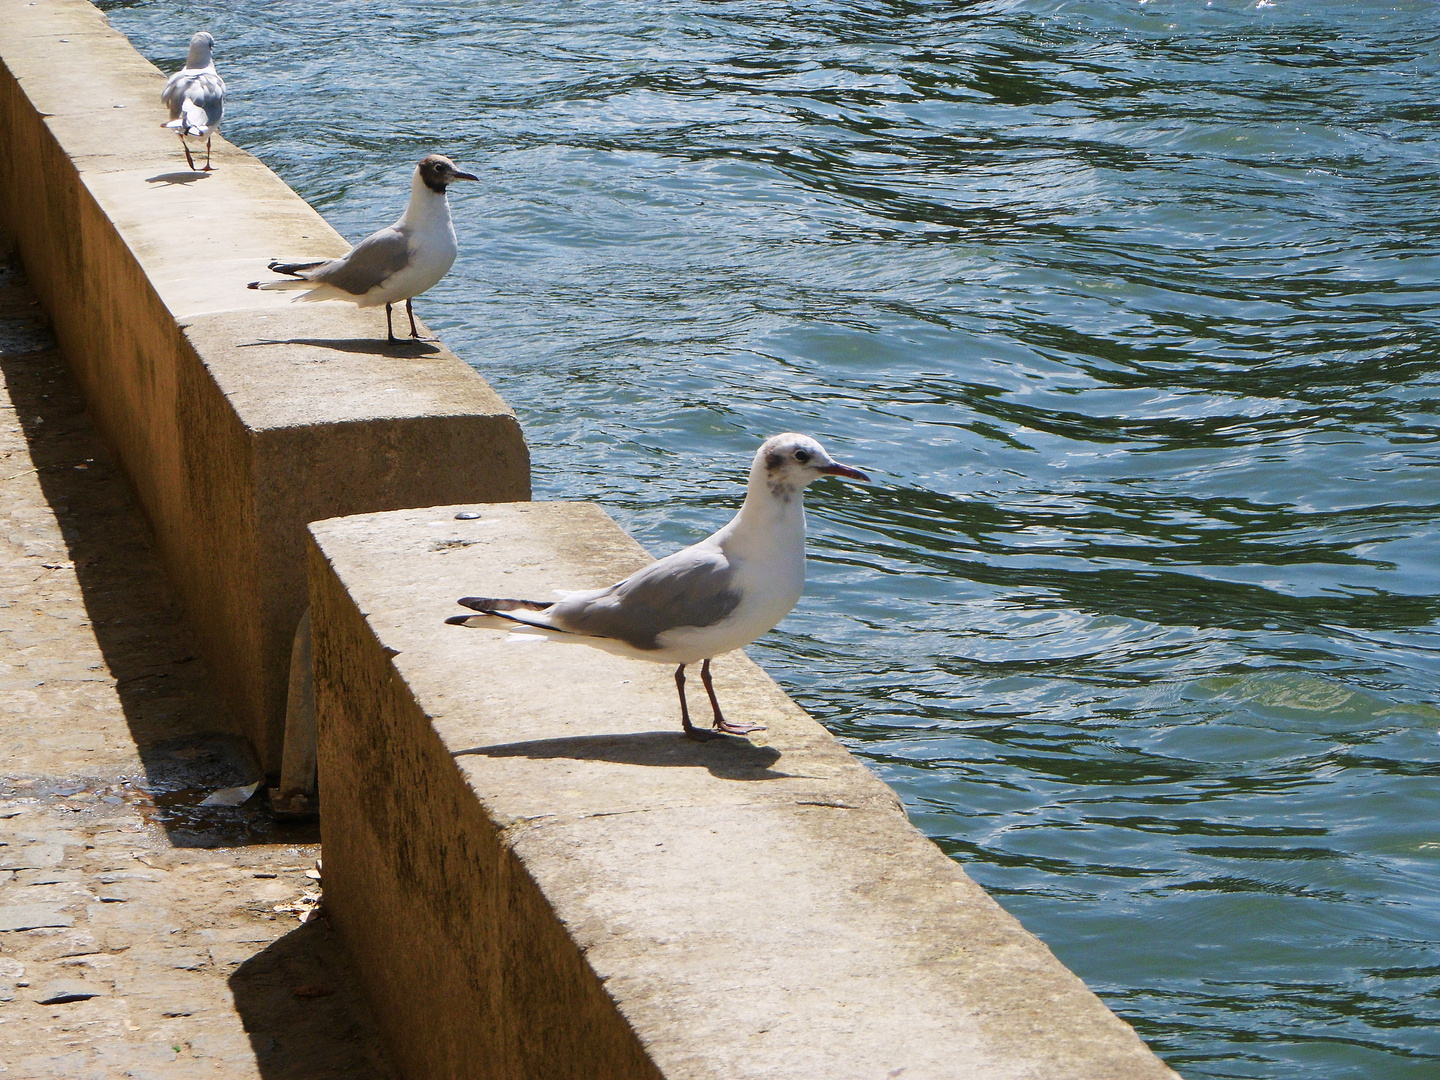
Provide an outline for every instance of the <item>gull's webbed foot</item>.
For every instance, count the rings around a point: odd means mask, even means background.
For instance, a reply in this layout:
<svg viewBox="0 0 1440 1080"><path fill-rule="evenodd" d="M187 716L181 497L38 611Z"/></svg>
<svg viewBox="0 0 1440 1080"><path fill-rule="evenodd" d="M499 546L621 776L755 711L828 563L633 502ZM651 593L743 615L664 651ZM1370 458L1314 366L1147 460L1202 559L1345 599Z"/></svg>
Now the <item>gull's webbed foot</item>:
<svg viewBox="0 0 1440 1080"><path fill-rule="evenodd" d="M728 721L723 716L716 719L714 723L714 730L733 735L746 735L758 731L766 730L765 725L739 723Z"/></svg>
<svg viewBox="0 0 1440 1080"><path fill-rule="evenodd" d="M725 734L721 731L695 727L687 721L684 728L684 732L687 737L696 741L703 742L726 738Z"/></svg>

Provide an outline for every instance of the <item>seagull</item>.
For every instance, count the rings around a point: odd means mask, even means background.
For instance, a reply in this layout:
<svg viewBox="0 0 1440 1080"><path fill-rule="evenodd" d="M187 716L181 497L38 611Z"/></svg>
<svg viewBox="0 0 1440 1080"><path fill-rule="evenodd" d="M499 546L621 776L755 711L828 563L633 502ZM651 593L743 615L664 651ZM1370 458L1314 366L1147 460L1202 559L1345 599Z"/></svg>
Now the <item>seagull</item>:
<svg viewBox="0 0 1440 1080"><path fill-rule="evenodd" d="M620 655L678 666L675 673L684 733L692 739L705 740L763 730L763 726L731 722L723 716L710 677L710 658L746 646L776 626L793 608L802 594L805 572L805 517L802 492L811 481L828 474L868 482L866 473L835 461L814 438L787 432L765 440L753 459L745 502L731 521L708 538L655 562L613 586L593 591L558 592L559 602L467 597L457 602L483 614L448 618L447 624L493 628L492 616L525 625L523 631L561 640L578 641ZM685 696L685 667L702 660L701 677L713 710L713 732L692 725Z"/></svg>
<svg viewBox="0 0 1440 1080"><path fill-rule="evenodd" d="M397 342L391 322L391 305L404 299L413 338L420 339L410 299L432 288L452 267L458 248L447 197L448 185L458 180L478 181L478 176L457 170L450 158L432 153L419 162L413 175L410 203L395 224L371 234L340 259L288 263L276 261L267 266L273 272L292 275L291 279L249 283L249 289L276 290L308 289L302 300L307 302L334 299L351 301L362 307L386 306L388 341Z"/></svg>
<svg viewBox="0 0 1440 1080"><path fill-rule="evenodd" d="M225 84L216 71L212 54L215 42L211 34L201 31L192 37L185 67L170 77L161 93L161 100L167 106L171 120L161 126L176 130L180 137L189 167L195 171L193 159L185 137L205 137L207 153L205 172L213 171L210 162L211 137L219 130L224 108Z"/></svg>

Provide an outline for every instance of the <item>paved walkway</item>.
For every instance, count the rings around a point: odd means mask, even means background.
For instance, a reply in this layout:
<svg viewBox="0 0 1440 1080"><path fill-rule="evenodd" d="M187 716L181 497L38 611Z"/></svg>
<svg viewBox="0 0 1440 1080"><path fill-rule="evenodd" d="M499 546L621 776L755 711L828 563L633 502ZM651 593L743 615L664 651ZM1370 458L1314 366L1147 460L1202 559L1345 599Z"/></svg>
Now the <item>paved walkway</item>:
<svg viewBox="0 0 1440 1080"><path fill-rule="evenodd" d="M321 916L304 919L318 898L318 835L313 826L280 826L262 809L199 806L212 791L253 783L260 776L243 743L227 735L228 718L195 654L125 483L99 442L15 264L0 256L0 765L0 1080L179 1077L378 1080L395 1076L378 1043L347 956Z"/></svg>

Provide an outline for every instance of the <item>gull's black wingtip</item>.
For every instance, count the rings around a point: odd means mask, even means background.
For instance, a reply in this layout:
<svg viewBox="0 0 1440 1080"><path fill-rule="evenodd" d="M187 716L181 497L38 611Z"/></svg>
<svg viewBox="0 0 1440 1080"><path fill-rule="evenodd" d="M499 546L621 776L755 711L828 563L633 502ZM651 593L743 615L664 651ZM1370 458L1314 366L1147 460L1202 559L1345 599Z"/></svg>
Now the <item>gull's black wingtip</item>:
<svg viewBox="0 0 1440 1080"><path fill-rule="evenodd" d="M544 611L553 606L552 602L469 596L460 598L456 601L461 605L486 614L498 615L504 612L517 610Z"/></svg>
<svg viewBox="0 0 1440 1080"><path fill-rule="evenodd" d="M314 269L325 264L326 260L322 259L302 262L293 262L289 263L277 260L272 261L267 264L267 270L303 279L303 272Z"/></svg>

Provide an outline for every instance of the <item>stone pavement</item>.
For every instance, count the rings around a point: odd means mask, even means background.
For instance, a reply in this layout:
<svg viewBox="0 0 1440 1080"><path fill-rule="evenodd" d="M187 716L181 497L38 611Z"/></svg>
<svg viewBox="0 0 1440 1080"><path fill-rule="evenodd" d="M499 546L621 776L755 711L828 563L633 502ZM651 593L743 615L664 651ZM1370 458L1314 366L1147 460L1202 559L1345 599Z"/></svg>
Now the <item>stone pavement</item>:
<svg viewBox="0 0 1440 1080"><path fill-rule="evenodd" d="M318 833L313 825L280 825L257 800L237 807L199 805L216 790L245 787L261 776L211 687L204 663L187 647L186 631L127 487L91 428L72 382L14 263L0 257L0 772L0 1080L179 1077L379 1080L397 1075L380 1047L348 957L318 910Z"/></svg>

